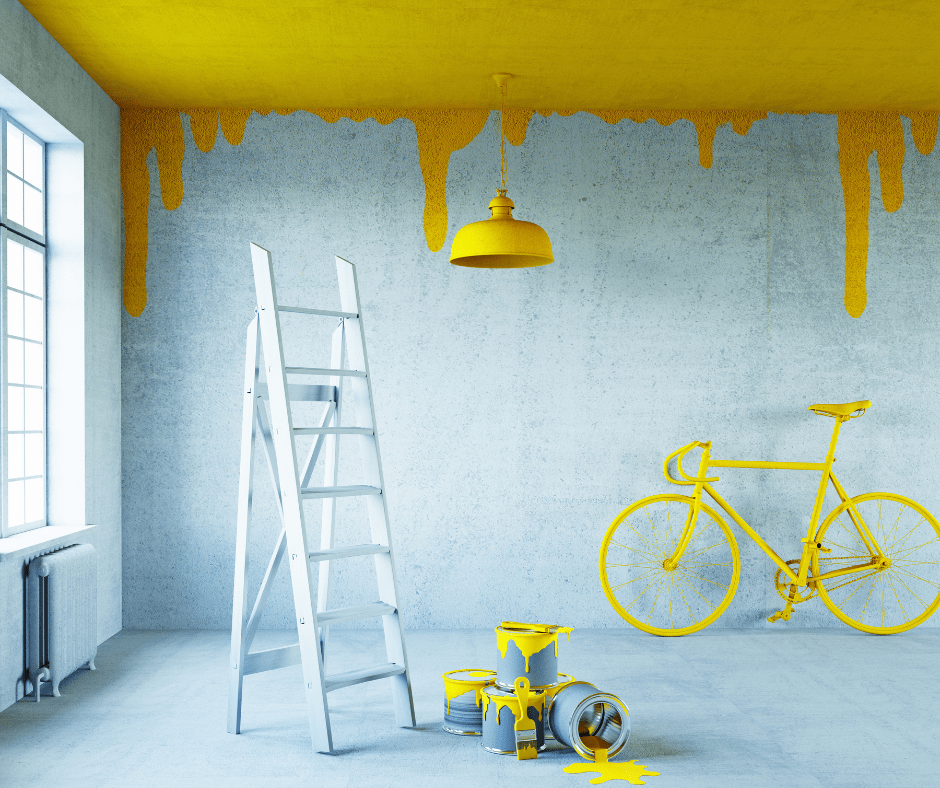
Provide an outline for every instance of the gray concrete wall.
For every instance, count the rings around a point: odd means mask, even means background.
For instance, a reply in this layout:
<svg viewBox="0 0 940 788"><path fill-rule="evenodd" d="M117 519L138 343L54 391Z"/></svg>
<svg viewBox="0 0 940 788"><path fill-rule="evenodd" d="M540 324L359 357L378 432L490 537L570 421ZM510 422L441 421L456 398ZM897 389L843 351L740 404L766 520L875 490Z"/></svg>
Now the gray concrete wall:
<svg viewBox="0 0 940 788"><path fill-rule="evenodd" d="M21 109L45 127L34 129L52 143L49 150L49 306L49 399L50 523L95 523L99 525L88 539L98 550L98 640L103 641L121 629L121 445L120 420L121 200L119 174L119 108L16 0L0 0L0 76L7 89L22 94ZM22 672L23 584L19 562L0 564L0 595L3 614L0 620L0 710L14 701ZM63 205L70 202L78 223L62 218L54 227L53 212L62 217ZM84 195L84 203L75 197L76 183Z"/></svg>
<svg viewBox="0 0 940 788"><path fill-rule="evenodd" d="M584 626L623 626L604 597L597 576L597 552L606 527L621 509L647 493L676 492L660 475L665 455L694 439L713 441L716 458L822 461L833 422L806 412L811 403L871 398L873 410L844 427L838 453L840 478L852 493L883 489L908 494L940 513L936 453L930 448L940 426L938 343L940 153L923 158L908 140L904 207L890 216L881 209L874 158L868 310L856 321L843 310L844 219L834 116L769 116L742 139L726 125L717 134L713 169L701 169L692 124L608 124L588 115L533 119L524 146L510 149L509 182L517 218L536 221L550 232L557 262L543 269L500 271L460 269L446 262L453 233L467 222L483 219L498 178L496 114L479 137L452 157L447 189L451 230L443 252L429 253L422 232L423 191L413 125L323 121L302 112L288 117L252 115L242 145L200 153L187 135L183 206L167 213L160 203L153 155L147 309L139 319L123 315L124 626L135 628L227 628L230 622L244 335L255 306L248 243L254 241L273 251L281 303L339 308L332 254L357 262L406 626L480 628L507 618ZM728 470L719 488L786 558L798 557L817 481L807 474ZM772 562L738 531L744 568L737 597L718 625L760 627L781 604L772 586ZM278 527L266 470L258 460L252 585L257 585ZM299 317L289 319L284 331L312 352L302 363L326 365L330 324L303 334ZM373 587L343 569L337 580L337 605L374 600ZM281 577L262 626L293 626L288 583ZM839 625L818 600L799 607L787 627ZM363 536L355 501L339 503L349 543ZM344 477L354 483L358 449L351 443ZM369 572L369 559L347 564Z"/></svg>

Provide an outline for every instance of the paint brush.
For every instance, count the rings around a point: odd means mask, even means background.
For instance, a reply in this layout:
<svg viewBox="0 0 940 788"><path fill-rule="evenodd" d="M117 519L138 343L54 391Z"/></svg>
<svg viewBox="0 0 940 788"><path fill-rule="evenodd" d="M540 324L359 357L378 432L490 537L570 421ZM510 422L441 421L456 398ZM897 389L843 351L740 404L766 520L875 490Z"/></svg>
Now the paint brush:
<svg viewBox="0 0 940 788"><path fill-rule="evenodd" d="M528 717L529 681L524 677L518 677L514 683L515 693L518 699L520 714L515 723L515 731L517 759L533 759L537 757L537 736L536 727L533 720Z"/></svg>

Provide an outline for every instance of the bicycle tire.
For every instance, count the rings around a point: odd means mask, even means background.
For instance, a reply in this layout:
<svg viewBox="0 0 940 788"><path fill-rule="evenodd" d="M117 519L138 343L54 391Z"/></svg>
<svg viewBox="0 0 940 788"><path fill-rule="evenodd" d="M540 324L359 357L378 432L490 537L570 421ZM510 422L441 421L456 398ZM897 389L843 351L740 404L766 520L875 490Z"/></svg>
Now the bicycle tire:
<svg viewBox="0 0 940 788"><path fill-rule="evenodd" d="M814 577L835 570L870 562L871 569L816 582L816 587L825 605L836 617L853 628L873 634L893 634L914 628L928 619L940 605L940 522L921 505L905 497L888 493L869 493L854 497L837 506L818 529L816 541L832 553L814 553L812 569ZM870 550L865 546L849 514L852 507L859 513L892 565L885 567L876 566Z"/></svg>
<svg viewBox="0 0 940 788"><path fill-rule="evenodd" d="M737 544L727 524L708 506L701 504L693 534L676 570L666 570L661 563L672 554L694 500L687 496L664 494L644 498L622 511L607 529L599 553L599 574L606 597L619 615L636 628L659 636L680 636L700 630L717 620L728 606L735 593L740 575L740 558ZM633 583L637 585L618 596L617 592ZM705 534L710 534L703 547L699 542ZM626 563L609 560L621 557ZM641 586L640 594L630 597ZM657 611L661 596L664 604Z"/></svg>

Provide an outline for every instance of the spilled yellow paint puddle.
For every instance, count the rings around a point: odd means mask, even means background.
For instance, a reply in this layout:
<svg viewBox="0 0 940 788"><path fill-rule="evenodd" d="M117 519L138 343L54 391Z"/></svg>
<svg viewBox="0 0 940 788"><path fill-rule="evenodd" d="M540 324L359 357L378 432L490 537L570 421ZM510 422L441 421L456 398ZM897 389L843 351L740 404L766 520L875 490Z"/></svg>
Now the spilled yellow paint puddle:
<svg viewBox="0 0 940 788"><path fill-rule="evenodd" d="M563 768L564 772L574 774L578 773L597 772L600 776L589 781L592 784L599 784L614 780L620 780L635 785L644 785L645 781L639 778L646 776L660 776L659 772L647 771L645 766L637 764L635 760L619 763L608 762L606 749L597 749L595 753L595 759L593 763L584 761L575 763Z"/></svg>

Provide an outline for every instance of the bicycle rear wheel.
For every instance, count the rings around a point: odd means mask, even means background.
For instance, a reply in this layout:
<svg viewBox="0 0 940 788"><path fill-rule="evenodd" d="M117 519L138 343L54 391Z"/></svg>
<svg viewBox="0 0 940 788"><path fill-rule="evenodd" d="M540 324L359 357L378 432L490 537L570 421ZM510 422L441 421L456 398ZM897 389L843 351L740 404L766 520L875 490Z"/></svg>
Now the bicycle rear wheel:
<svg viewBox="0 0 940 788"><path fill-rule="evenodd" d="M661 636L684 635L704 628L713 622L724 612L734 595L740 575L740 559L737 545L729 528L713 510L702 505L689 543L675 570L666 570L663 562L671 556L682 533L693 503L692 497L676 495L658 495L642 499L620 513L607 530L600 549L599 572L605 594L613 607L627 622L644 631Z"/></svg>
<svg viewBox="0 0 940 788"><path fill-rule="evenodd" d="M824 603L834 615L851 627L874 634L892 634L913 628L927 620L940 607L940 524L923 506L905 497L886 493L869 493L845 501L831 513L819 528L816 541L832 553L817 553L813 561L813 574L817 576L836 570L866 564L871 568L825 580L816 581L816 587ZM891 564L881 567L864 542L849 513L853 505Z"/></svg>

